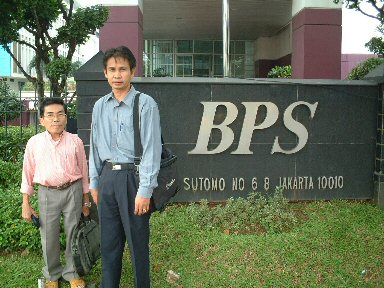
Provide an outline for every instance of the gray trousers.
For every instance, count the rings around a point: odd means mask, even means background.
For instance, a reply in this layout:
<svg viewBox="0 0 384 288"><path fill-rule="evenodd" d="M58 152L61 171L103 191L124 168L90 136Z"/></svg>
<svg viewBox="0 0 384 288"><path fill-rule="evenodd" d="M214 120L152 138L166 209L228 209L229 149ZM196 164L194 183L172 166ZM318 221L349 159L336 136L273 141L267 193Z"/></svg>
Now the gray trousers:
<svg viewBox="0 0 384 288"><path fill-rule="evenodd" d="M150 282L149 241L149 223L150 215L146 214L141 216L134 215L135 199L137 192L134 176L134 172L125 170L119 171L114 171L104 166L99 182L99 202L98 206L101 234L102 279L101 287L106 288L119 288L122 268L122 259L126 241L128 241L133 269L135 278L135 288L150 288Z"/></svg>
<svg viewBox="0 0 384 288"><path fill-rule="evenodd" d="M71 250L71 240L75 227L79 222L82 210L83 194L82 181L78 181L71 186L63 190L52 189L40 186L38 193L39 216L41 227L40 226L41 241L45 266L42 270L44 277L48 280L55 281L62 277L68 281L79 277L74 268ZM63 215L65 234L66 234L65 267L62 266L60 260L60 221L61 215Z"/></svg>

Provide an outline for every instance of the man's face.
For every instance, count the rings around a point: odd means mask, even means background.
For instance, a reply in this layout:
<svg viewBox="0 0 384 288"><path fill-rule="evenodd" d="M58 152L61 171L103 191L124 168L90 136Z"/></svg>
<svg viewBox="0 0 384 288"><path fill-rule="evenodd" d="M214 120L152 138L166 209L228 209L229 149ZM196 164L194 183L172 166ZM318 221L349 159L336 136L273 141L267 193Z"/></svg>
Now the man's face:
<svg viewBox="0 0 384 288"><path fill-rule="evenodd" d="M106 69L104 70L105 76L108 80L109 85L115 90L127 91L130 89L131 81L134 76L135 69L131 69L128 60L120 57L115 58L111 57L107 62Z"/></svg>
<svg viewBox="0 0 384 288"><path fill-rule="evenodd" d="M57 140L60 136L65 128L65 127L67 123L67 117L65 113L63 105L59 104L53 104L46 106L44 109L44 115L41 115L40 121L41 125L45 127L47 131L51 134L53 139Z"/></svg>

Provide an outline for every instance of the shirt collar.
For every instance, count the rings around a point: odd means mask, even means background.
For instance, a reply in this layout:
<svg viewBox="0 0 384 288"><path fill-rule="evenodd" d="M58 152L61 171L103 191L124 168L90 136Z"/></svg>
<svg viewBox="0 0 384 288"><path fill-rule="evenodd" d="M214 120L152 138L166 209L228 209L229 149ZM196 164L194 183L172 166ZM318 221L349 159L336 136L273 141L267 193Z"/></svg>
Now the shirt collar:
<svg viewBox="0 0 384 288"><path fill-rule="evenodd" d="M134 96L137 92L134 87L132 84L129 92L122 101L124 104L129 105L127 106L133 105L133 94ZM105 103L112 99L115 99L114 96L113 92L110 92L107 96L104 101Z"/></svg>
<svg viewBox="0 0 384 288"><path fill-rule="evenodd" d="M54 141L50 133L47 130L43 133L45 133L45 137L49 140L54 143L59 143L64 136L67 132L64 130L60 136L59 140L55 141L55 139Z"/></svg>

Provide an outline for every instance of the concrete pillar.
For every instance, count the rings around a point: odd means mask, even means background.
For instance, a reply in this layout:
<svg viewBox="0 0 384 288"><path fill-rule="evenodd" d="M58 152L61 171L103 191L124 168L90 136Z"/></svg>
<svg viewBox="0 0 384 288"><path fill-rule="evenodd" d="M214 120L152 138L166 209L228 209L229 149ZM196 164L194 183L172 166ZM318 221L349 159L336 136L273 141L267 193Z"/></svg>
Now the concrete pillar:
<svg viewBox="0 0 384 288"><path fill-rule="evenodd" d="M292 67L293 73L292 78L307 79L340 79L341 69L342 15L342 11L341 6L332 4L332 1L293 1L292 17Z"/></svg>
<svg viewBox="0 0 384 288"><path fill-rule="evenodd" d="M222 20L223 52L223 71L224 77L230 77L230 62L229 58L230 46L230 35L229 14L229 1L227 0L222 0Z"/></svg>
<svg viewBox="0 0 384 288"><path fill-rule="evenodd" d="M143 51L144 47L143 28L143 14L139 5L135 6L108 6L110 9L110 13L109 18L102 28L100 29L99 42L99 46L101 51L105 52L107 49L123 45L128 47L133 53L137 61L136 76L142 76L144 71L143 66Z"/></svg>

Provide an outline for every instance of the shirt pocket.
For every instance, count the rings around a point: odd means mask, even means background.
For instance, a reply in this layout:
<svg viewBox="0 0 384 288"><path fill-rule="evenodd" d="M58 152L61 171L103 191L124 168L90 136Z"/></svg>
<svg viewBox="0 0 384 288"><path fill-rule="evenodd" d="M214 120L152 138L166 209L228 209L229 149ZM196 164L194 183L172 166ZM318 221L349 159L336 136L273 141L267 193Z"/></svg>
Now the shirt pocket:
<svg viewBox="0 0 384 288"><path fill-rule="evenodd" d="M125 152L133 152L133 144L132 146L134 134L133 133L133 117L132 113L127 113L122 116L119 124L119 128L117 140L117 144L119 149Z"/></svg>
<svg viewBox="0 0 384 288"><path fill-rule="evenodd" d="M65 172L73 176L78 175L80 172L77 156L78 153L76 145L75 146L72 142L70 145L66 145L65 150L64 149L65 153L62 156L65 162Z"/></svg>
<svg viewBox="0 0 384 288"><path fill-rule="evenodd" d="M120 131L124 133L128 133L133 132L133 114L131 113L125 113L121 116L120 125Z"/></svg>

